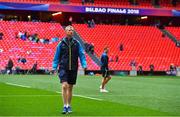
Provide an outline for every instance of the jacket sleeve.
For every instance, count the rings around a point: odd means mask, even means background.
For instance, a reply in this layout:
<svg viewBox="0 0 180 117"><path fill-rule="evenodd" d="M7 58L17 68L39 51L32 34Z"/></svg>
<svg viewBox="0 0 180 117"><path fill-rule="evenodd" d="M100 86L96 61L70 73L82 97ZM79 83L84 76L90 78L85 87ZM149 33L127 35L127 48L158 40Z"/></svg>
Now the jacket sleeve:
<svg viewBox="0 0 180 117"><path fill-rule="evenodd" d="M60 57L61 49L61 44L60 42L56 48L56 51L54 57L52 65L53 70L56 70L59 64Z"/></svg>
<svg viewBox="0 0 180 117"><path fill-rule="evenodd" d="M100 59L101 61L100 60L101 66L103 66L104 62L103 54Z"/></svg>
<svg viewBox="0 0 180 117"><path fill-rule="evenodd" d="M79 56L81 64L83 68L87 68L87 64L85 56L85 53L83 48L79 42L78 41L79 45Z"/></svg>

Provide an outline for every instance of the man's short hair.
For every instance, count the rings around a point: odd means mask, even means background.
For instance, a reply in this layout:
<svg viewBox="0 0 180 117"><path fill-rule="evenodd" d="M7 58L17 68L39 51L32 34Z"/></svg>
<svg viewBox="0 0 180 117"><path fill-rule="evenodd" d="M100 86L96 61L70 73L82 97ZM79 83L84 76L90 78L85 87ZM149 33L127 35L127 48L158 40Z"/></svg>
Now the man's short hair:
<svg viewBox="0 0 180 117"><path fill-rule="evenodd" d="M104 50L108 50L108 47L105 47Z"/></svg>
<svg viewBox="0 0 180 117"><path fill-rule="evenodd" d="M73 26L69 25L65 28L65 31L69 30L73 30L74 32L74 30Z"/></svg>

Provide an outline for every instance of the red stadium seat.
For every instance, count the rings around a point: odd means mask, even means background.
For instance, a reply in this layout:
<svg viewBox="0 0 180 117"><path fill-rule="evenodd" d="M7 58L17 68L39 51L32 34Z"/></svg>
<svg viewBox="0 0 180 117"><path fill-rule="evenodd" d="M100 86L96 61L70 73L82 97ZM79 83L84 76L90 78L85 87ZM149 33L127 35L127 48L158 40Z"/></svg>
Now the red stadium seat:
<svg viewBox="0 0 180 117"><path fill-rule="evenodd" d="M138 65L142 65L144 70L149 70L149 65L154 63L155 70L160 71L164 71L168 69L170 64L173 63L178 66L180 66L180 58L179 60L180 53L180 49L176 47L174 43L169 39L167 37L163 38L161 33L156 27L148 26L124 26L102 25L96 25L95 28L88 28L86 24L75 24L73 25L84 41L89 43L93 43L95 47L95 52L99 58L103 52L103 48L107 46L111 49L109 54L110 58L114 62L110 62L110 68L113 70L130 70L131 68L129 65L131 60L135 59ZM0 63L1 69L4 69L9 57L13 59L15 66L19 66L25 69L30 69L35 61L38 61L38 68L44 67L43 68L51 69L52 61L56 47L58 42L50 44L35 43L30 41L24 41L20 39L15 39L15 34L20 31L26 31L31 34L37 33L41 39L45 37L50 39L60 33L60 37L63 37L65 34L63 29L59 23L52 23L30 22L18 22L4 21L0 21L1 31L4 35L2 40L0 40L0 49L3 49L3 51L0 55L1 60ZM99 68L95 62L87 55L88 69L91 70L99 70ZM179 28L173 27L167 27L167 29L179 38ZM20 57L24 57L27 59L27 63L24 65L16 61ZM119 48L121 42L124 46L124 51L120 51ZM116 54L119 58L119 62L115 62L115 58ZM27 51L31 50L32 54L28 55Z"/></svg>
<svg viewBox="0 0 180 117"><path fill-rule="evenodd" d="M7 63L7 62L9 55L13 60L15 64L15 66L18 66L25 69L30 69L35 62L36 61L38 62L38 66L50 69L52 65L52 60L54 56L55 49L58 42L50 44L35 43L30 41L24 41L20 39L16 39L15 36L16 32L23 31L25 32L26 31L31 34L36 33L39 35L39 38L43 38L45 37L50 39L58 34L61 36L59 37L63 37L65 34L63 29L59 23L54 23L26 22L17 22L5 21L1 21L0 24L3 28L2 27L3 30L2 31L4 35L3 40L0 40L0 48L4 50L1 54L0 52L0 58L2 58L0 65L3 69ZM17 61L19 57L24 57L27 59L27 63L24 65L20 63L17 62ZM28 56L27 51L31 50L32 52L33 53L29 55Z"/></svg>
<svg viewBox="0 0 180 117"><path fill-rule="evenodd" d="M74 27L84 40L84 41L89 43L93 43L95 47L95 53L100 57L103 51L103 48L107 46L110 48L110 54L109 52L110 59L114 59L113 62L110 62L110 68L113 70L130 70L131 68L129 65L131 60L135 59L137 63L142 65L144 70L149 70L149 66L150 64L154 64L155 68L155 70L160 71L164 71L168 69L170 64L173 63L176 65L180 66L180 59L176 59L180 57L180 49L176 47L174 43L169 39L167 37L163 38L161 33L156 27L146 26L122 26L102 25L98 25L97 24L95 28L88 28L87 25L83 24L74 24ZM120 51L119 48L120 43L123 43L124 47L124 51ZM114 62L115 60L114 58L116 55L120 57L118 62ZM95 68L91 68L89 69L93 69Z"/></svg>
<svg viewBox="0 0 180 117"><path fill-rule="evenodd" d="M0 40L0 49L3 49L3 51L0 55L1 60L0 63L0 69L5 69L5 67L8 61L9 57L9 56L13 59L14 65L16 68L18 66L23 69L31 69L33 64L37 61L38 63L38 68L52 69L52 62L54 55L55 50L58 43L59 42L48 44L36 43L29 41L24 41L20 39L16 39L15 36L16 32L22 31L26 31L31 34L36 33L40 36L38 37L41 38L45 37L50 39L58 34L59 34L61 38L64 37L65 33L63 29L59 23L50 23L30 22L16 22L4 21L0 21L0 26L2 26L1 31L4 35L3 40ZM86 59L87 59L89 69L90 68L99 69L98 65L96 65L92 59L87 55ZM26 64L18 63L18 59L19 57L23 57L27 59L27 63ZM32 54L28 55L27 51L31 50Z"/></svg>

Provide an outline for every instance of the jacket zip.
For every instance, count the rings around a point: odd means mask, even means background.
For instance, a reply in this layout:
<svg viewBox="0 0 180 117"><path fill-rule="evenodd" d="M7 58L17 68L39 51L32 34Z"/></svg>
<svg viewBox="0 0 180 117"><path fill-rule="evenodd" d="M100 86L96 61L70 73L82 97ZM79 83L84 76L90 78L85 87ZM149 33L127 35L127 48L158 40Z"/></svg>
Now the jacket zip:
<svg viewBox="0 0 180 117"><path fill-rule="evenodd" d="M65 41L64 41L67 46L68 46L69 52L69 70L72 70L71 65L72 67L72 60L71 62L72 58L71 60L72 56L71 47L71 43L68 39L68 43Z"/></svg>
<svg viewBox="0 0 180 117"><path fill-rule="evenodd" d="M71 63L72 65L71 60L71 43L69 46L69 70L71 70Z"/></svg>

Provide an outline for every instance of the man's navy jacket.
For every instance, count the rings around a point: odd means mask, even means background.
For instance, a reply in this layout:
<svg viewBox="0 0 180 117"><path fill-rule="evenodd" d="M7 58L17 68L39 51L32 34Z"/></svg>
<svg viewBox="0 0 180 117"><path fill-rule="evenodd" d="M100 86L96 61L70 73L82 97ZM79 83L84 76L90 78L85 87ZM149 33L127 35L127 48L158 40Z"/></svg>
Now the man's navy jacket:
<svg viewBox="0 0 180 117"><path fill-rule="evenodd" d="M81 64L84 69L85 67L86 69L87 65L85 57L85 54L83 49L80 43L76 39L72 38L68 40L67 38L63 38L61 42L60 41L56 49L55 55L53 61L53 70L56 70L59 65L59 69L70 70L77 70L78 68L78 57L80 58Z"/></svg>
<svg viewBox="0 0 180 117"><path fill-rule="evenodd" d="M109 59L107 54L105 53L103 53L101 57L101 69L105 69L108 70L108 63Z"/></svg>

